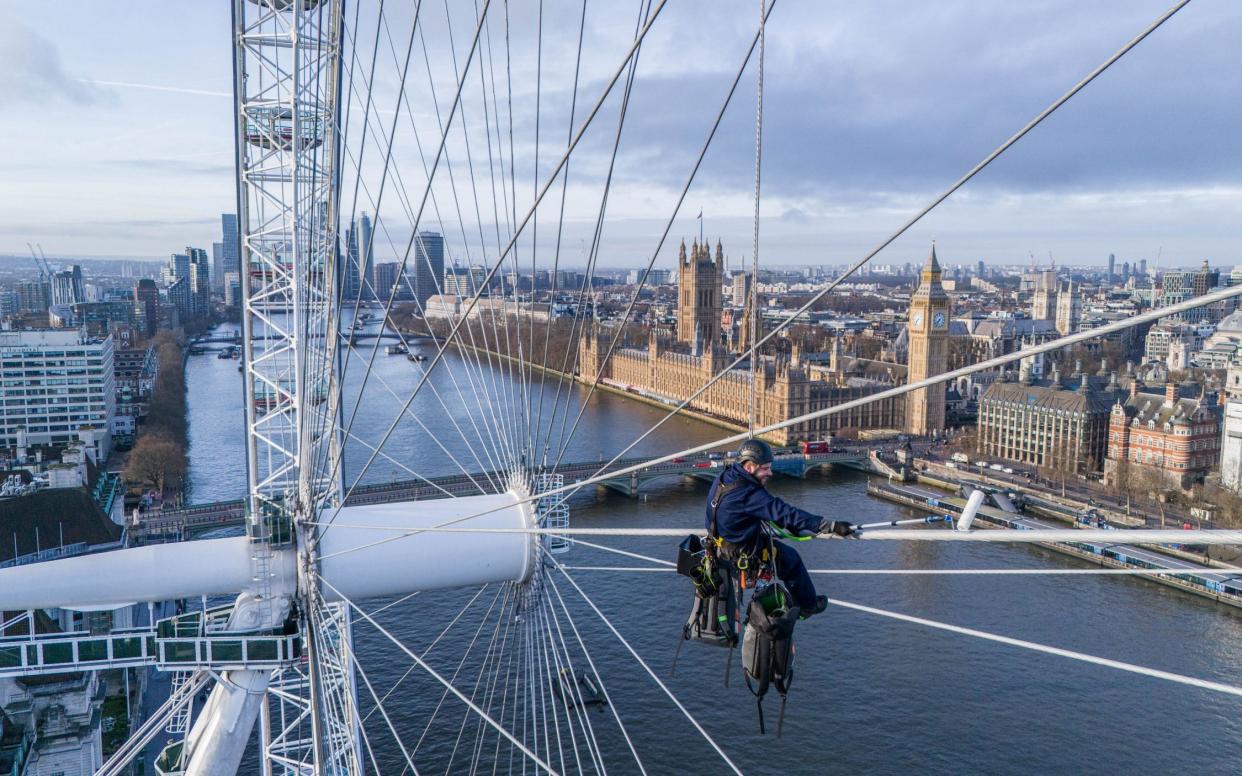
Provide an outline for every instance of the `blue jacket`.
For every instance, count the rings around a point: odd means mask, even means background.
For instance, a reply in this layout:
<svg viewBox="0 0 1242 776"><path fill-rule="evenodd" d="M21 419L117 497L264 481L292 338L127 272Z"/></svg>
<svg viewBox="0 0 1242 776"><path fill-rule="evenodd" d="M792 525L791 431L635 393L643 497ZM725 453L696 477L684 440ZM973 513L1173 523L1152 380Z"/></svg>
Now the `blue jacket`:
<svg viewBox="0 0 1242 776"><path fill-rule="evenodd" d="M742 484L725 494L716 513L717 535L729 542L753 548L761 536L763 523L770 522L775 523L794 535L816 533L825 518L797 508L772 495L750 474L737 463L728 466L710 487L704 527L710 532L712 519L712 504L722 482L727 485L737 482Z"/></svg>

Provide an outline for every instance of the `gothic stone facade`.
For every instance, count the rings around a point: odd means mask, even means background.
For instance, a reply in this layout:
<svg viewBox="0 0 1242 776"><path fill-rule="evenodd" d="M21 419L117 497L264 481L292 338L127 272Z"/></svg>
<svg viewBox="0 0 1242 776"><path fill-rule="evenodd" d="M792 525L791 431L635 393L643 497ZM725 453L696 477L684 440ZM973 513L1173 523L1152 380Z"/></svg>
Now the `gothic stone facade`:
<svg viewBox="0 0 1242 776"><path fill-rule="evenodd" d="M693 346L698 352L707 351L718 343L721 337L722 281L723 254L721 243L717 242L715 260L706 244L701 246L695 241L688 257L684 240L680 246L678 265L678 310L677 337L680 342Z"/></svg>
<svg viewBox="0 0 1242 776"><path fill-rule="evenodd" d="M729 365L733 359L720 348L712 348L700 355L675 351L653 334L647 348L635 347L617 348L601 373L600 364L608 348L609 336L586 332L580 344L580 373L586 380L598 373L607 385L658 400L681 402ZM873 394L889 386L877 382L838 379L831 371L802 365L796 347L791 357L763 358L754 376L758 381L755 397L757 425L766 425ZM767 438L778 444L817 439L842 428L902 428L906 403L899 397L869 403L854 409L778 431ZM733 369L688 405L690 409L739 425L745 425L750 417L752 373L747 369Z"/></svg>
<svg viewBox="0 0 1242 776"><path fill-rule="evenodd" d="M908 328L908 380L914 382L945 372L947 368L950 302L941 282L941 270L933 246L922 271L919 287L911 299ZM906 429L920 436L945 429L945 385L941 383L908 393L908 407L906 411Z"/></svg>

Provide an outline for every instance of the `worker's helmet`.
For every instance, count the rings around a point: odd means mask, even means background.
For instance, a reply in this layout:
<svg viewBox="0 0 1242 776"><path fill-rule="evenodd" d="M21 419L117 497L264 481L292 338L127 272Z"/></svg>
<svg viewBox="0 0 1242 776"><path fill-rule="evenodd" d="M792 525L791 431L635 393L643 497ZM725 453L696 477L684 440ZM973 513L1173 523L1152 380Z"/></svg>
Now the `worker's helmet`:
<svg viewBox="0 0 1242 776"><path fill-rule="evenodd" d="M737 455L739 463L752 462L760 466L773 463L773 453L769 444L759 439L752 438L745 441L739 448Z"/></svg>

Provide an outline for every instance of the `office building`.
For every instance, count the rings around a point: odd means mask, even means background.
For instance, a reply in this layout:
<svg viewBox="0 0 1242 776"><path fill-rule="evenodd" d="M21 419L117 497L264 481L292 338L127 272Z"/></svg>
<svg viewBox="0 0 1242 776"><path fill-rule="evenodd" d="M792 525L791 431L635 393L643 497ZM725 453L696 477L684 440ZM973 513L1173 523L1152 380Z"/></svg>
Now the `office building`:
<svg viewBox="0 0 1242 776"><path fill-rule="evenodd" d="M425 308L428 299L439 292L444 274L444 239L439 233L428 231L421 231L415 239L414 266L413 273L415 280L415 292L419 306Z"/></svg>
<svg viewBox="0 0 1242 776"><path fill-rule="evenodd" d="M1011 382L1004 376L985 390L979 401L977 452L986 457L1078 474L1100 470L1107 454L1110 411L1118 393L1115 374L1092 376L1077 370L1064 384L1055 365L1048 380L1036 380L1028 369L1023 369L1019 382Z"/></svg>
<svg viewBox="0 0 1242 776"><path fill-rule="evenodd" d="M457 267L446 268L444 278L443 294L448 295L468 298L475 295L483 285L483 281L486 276L486 269L478 265L467 268ZM485 297L489 295L485 288L480 296Z"/></svg>
<svg viewBox="0 0 1242 776"><path fill-rule="evenodd" d="M5 408L0 420L0 446L16 446L19 429L24 429L28 444L57 445L77 441L79 429L89 428L109 430L115 410L114 344L111 337L91 338L78 331L62 330L0 331L0 393Z"/></svg>

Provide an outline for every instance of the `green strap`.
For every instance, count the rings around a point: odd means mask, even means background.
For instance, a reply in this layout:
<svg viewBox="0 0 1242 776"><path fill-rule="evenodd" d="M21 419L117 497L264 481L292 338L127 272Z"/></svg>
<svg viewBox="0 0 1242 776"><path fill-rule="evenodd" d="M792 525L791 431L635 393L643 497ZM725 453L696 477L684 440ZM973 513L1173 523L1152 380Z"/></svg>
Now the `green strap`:
<svg viewBox="0 0 1242 776"><path fill-rule="evenodd" d="M811 540L815 538L815 534L804 536L794 535L790 533L785 529L774 522L769 521L768 524L770 530L780 538L799 542Z"/></svg>

